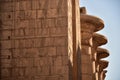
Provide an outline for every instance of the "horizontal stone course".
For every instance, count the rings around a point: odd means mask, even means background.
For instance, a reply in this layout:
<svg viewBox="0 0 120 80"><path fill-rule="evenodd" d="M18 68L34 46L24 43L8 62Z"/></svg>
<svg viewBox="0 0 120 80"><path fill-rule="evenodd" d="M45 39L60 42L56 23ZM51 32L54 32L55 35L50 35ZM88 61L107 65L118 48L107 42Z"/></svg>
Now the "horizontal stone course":
<svg viewBox="0 0 120 80"><path fill-rule="evenodd" d="M68 14L67 10L68 6L67 1L63 0L13 0L0 0L0 37L0 53L1 51L0 58L0 67L2 71L3 69L2 73L0 70L0 76L1 80L68 80L69 73L68 62L69 57L68 56Z"/></svg>

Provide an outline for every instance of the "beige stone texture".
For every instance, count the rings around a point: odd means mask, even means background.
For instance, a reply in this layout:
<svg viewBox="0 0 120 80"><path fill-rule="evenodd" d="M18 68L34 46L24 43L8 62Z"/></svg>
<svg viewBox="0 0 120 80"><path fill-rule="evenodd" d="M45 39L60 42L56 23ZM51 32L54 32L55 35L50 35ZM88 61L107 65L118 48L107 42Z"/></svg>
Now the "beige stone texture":
<svg viewBox="0 0 120 80"><path fill-rule="evenodd" d="M83 8L80 8L81 14L81 40L82 38L81 43L82 41L81 45L82 43L81 47L82 45L81 50L81 63L82 69L81 67L82 74L81 72L82 76L80 77L83 77L82 80L104 80L105 78L104 76L104 78L100 76L106 75L104 74L106 73L102 74L102 71L108 66L108 62L106 61L101 60L101 58L104 58L109 56L109 54L108 50L98 47L105 44L108 42L105 36L102 35L97 33L96 32L104 28L104 24L103 20L102 20L99 18L94 16L88 15L86 10L85 7L81 7ZM89 77L90 75L89 79L86 79L88 75Z"/></svg>
<svg viewBox="0 0 120 80"><path fill-rule="evenodd" d="M106 75L107 70L104 70L108 65L109 62L101 59L109 56L109 53L107 49L101 48L100 47L100 46L105 44L108 42L105 36L102 35L97 33L96 32L104 28L104 22L100 18L90 15L88 15L86 10L85 7L80 8L79 5L79 0L0 0L0 80L104 80Z"/></svg>

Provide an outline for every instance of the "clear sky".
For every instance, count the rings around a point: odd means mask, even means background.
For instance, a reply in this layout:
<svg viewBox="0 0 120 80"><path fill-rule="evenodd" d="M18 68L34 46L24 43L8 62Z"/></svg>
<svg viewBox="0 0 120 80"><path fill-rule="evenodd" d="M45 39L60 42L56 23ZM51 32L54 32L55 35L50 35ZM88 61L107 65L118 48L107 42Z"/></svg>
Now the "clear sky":
<svg viewBox="0 0 120 80"><path fill-rule="evenodd" d="M109 65L107 69L108 70L107 75L105 80L120 80L120 0L80 0L80 5L81 7L84 6L88 9L87 10L88 14L94 15L99 17L104 20L105 26L105 28L104 29L100 31L100 33L105 35L107 37L108 41L108 43L104 46L103 47L107 48L109 50L110 54L110 55L106 60L110 61L109 62Z"/></svg>

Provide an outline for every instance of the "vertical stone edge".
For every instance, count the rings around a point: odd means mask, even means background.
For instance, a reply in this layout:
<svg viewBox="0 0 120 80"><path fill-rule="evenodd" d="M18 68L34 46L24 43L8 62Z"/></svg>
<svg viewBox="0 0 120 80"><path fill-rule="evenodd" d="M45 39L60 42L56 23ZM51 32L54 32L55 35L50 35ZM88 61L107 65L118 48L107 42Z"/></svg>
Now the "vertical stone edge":
<svg viewBox="0 0 120 80"><path fill-rule="evenodd" d="M69 63L69 80L73 80L73 75L72 71L73 67L73 34L72 30L73 32L72 27L72 0L68 0L68 54L69 60L68 65Z"/></svg>
<svg viewBox="0 0 120 80"><path fill-rule="evenodd" d="M74 72L73 76L73 80L78 80L79 77L78 72L79 72L78 69L80 64L77 62L79 62L79 58L78 58L80 55L80 17L79 4L79 0L72 0L72 22L73 36L73 74Z"/></svg>

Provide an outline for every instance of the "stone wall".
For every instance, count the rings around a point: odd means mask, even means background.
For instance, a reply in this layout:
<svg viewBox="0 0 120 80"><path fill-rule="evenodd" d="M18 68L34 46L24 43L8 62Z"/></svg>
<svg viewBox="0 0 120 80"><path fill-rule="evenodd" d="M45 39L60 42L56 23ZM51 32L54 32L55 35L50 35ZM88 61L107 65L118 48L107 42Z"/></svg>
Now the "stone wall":
<svg viewBox="0 0 120 80"><path fill-rule="evenodd" d="M79 8L79 0L0 0L0 80L104 80L106 71L107 70L103 70L108 66L108 61L101 60L101 58L105 58L105 57L109 56L109 52L105 49L98 47L100 46L107 43L107 39L102 35L95 33L100 30L104 27L104 25L103 21L99 18L86 14L86 12L85 8Z"/></svg>
<svg viewBox="0 0 120 80"><path fill-rule="evenodd" d="M69 80L69 71L72 72L73 68L72 66L73 62L73 49L72 44L73 46L72 33L72 23L73 25L72 18L73 14L72 11L74 8L72 10L72 0L0 0L0 79L3 80ZM76 18L77 14L75 17Z"/></svg>

